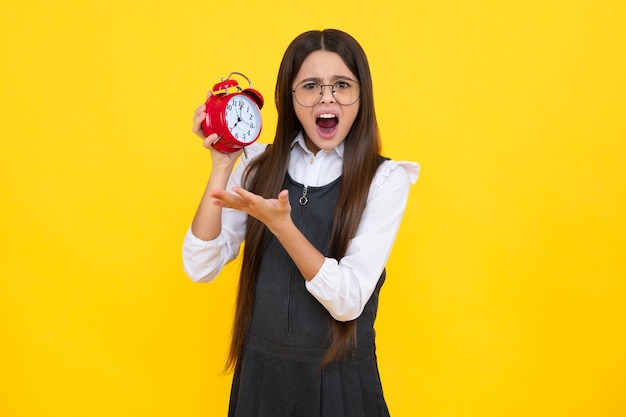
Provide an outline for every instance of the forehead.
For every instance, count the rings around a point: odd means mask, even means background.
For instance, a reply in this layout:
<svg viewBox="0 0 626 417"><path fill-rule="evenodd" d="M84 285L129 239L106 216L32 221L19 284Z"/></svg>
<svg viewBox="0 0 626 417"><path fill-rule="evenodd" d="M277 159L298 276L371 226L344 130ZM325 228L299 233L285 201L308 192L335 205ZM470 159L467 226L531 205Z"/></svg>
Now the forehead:
<svg viewBox="0 0 626 417"><path fill-rule="evenodd" d="M320 50L310 53L304 60L294 80L296 83L306 79L310 79L319 80L325 82L331 81L342 78L350 78L356 80L356 76L351 72L339 54L329 51Z"/></svg>

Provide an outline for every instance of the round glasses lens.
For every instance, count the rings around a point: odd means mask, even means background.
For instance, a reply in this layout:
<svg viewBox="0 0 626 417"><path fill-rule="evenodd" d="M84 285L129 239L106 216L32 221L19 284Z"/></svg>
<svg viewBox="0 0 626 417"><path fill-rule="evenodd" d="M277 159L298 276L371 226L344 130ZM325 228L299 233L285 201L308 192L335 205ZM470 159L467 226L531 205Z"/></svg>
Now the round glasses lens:
<svg viewBox="0 0 626 417"><path fill-rule="evenodd" d="M304 81L298 84L293 91L296 101L301 105L307 107L312 107L320 102L324 94L324 88L330 88L336 102L342 105L350 105L354 103L358 100L360 93L360 87L357 81L349 79L343 79L336 82L332 85L323 85L314 81Z"/></svg>

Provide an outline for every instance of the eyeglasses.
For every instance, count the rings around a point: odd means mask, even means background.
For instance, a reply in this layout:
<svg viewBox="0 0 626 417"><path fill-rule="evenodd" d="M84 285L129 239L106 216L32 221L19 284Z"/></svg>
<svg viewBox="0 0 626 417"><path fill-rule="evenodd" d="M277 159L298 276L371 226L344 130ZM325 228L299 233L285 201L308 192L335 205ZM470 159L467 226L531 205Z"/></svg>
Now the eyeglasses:
<svg viewBox="0 0 626 417"><path fill-rule="evenodd" d="M313 107L321 101L324 94L324 87L331 87L332 94L336 102L341 105L349 105L353 104L359 99L360 93L360 86L357 81L350 79L342 79L332 84L325 85L315 81L307 80L303 81L296 85L292 92L297 102L304 107Z"/></svg>

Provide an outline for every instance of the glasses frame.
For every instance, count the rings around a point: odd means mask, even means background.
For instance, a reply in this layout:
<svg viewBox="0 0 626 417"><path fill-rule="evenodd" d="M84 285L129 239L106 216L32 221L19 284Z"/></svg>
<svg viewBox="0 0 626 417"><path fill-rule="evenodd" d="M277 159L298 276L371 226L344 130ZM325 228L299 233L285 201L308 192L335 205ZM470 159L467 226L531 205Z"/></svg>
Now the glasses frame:
<svg viewBox="0 0 626 417"><path fill-rule="evenodd" d="M334 100L339 104L344 106L348 106L356 103L360 98L361 87L359 81L348 78L343 78L338 80L333 84L319 84L318 82L309 80L304 80L298 83L291 91L295 99L298 104L304 107L313 107L320 103L324 95L324 87L331 87L331 93ZM300 84L314 82L319 85L320 89L319 92L320 92L318 100L314 104L310 105L304 105L297 99L296 92L297 88ZM353 102L348 104L344 104L337 100L337 98L335 95L335 88L337 84L344 81L350 81L356 83L358 88L358 94Z"/></svg>

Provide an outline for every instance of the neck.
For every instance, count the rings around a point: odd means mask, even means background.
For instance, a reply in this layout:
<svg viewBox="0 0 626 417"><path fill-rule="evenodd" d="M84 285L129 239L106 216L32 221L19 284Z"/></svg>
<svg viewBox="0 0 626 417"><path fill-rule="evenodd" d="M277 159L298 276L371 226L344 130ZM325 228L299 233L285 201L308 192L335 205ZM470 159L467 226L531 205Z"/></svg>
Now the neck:
<svg viewBox="0 0 626 417"><path fill-rule="evenodd" d="M320 148L316 146L310 138L305 134L304 137L304 141L307 148L310 151L314 154L318 154L316 153L320 151Z"/></svg>

